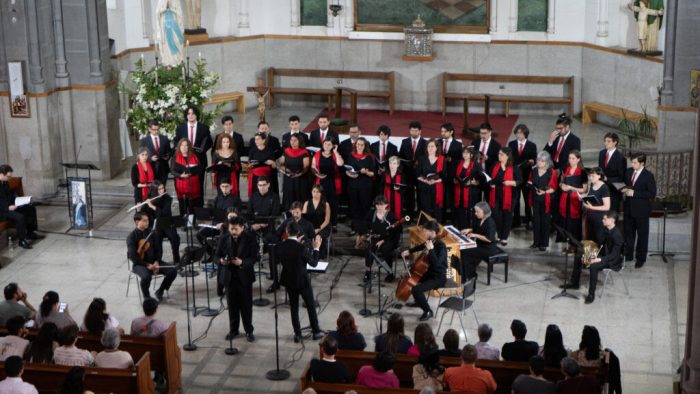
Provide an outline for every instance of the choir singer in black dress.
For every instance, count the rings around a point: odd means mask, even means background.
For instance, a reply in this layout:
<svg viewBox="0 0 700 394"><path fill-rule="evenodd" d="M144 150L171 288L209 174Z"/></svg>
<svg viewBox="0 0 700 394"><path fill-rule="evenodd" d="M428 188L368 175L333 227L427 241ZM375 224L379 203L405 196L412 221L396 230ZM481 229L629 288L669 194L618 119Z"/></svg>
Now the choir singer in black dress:
<svg viewBox="0 0 700 394"><path fill-rule="evenodd" d="M345 164L351 167L352 171L348 168L345 175L349 176L347 190L350 204L351 216L354 232L357 228L356 224L359 221L364 220L366 213L370 210L372 201L373 191L373 185L372 180L376 171L376 160L369 151L369 145L366 139L360 137L356 142L352 153Z"/></svg>
<svg viewBox="0 0 700 394"><path fill-rule="evenodd" d="M520 170L513 165L512 153L509 148L501 148L498 154L498 162L491 170L491 175L489 199L489 203L493 211L494 218L496 222L500 243L505 246L509 236L512 224L513 216L513 207L514 193L518 185L522 184L522 180Z"/></svg>
<svg viewBox="0 0 700 394"><path fill-rule="evenodd" d="M419 210L426 213L441 223L443 222L443 209L445 205L445 188L444 177L448 170L445 161L445 156L441 154L440 147L436 140L432 139L426 143L426 155L419 158L416 172L418 184L418 202Z"/></svg>
<svg viewBox="0 0 700 394"><path fill-rule="evenodd" d="M471 146L467 146L462 149L462 159L456 167L454 178L455 187L454 206L456 209L456 225L460 228L469 228L473 227L474 219L474 206L481 200L482 192L481 186L485 184L485 178L483 169L477 161L478 152Z"/></svg>
<svg viewBox="0 0 700 394"><path fill-rule="evenodd" d="M537 157L537 164L530 174L528 183L530 199L529 203L532 207L533 237L533 243L530 248L537 248L541 251L545 251L549 245L550 225L551 220L552 196L557 189L558 184L557 180L557 176L553 169L553 163L548 152L542 150Z"/></svg>

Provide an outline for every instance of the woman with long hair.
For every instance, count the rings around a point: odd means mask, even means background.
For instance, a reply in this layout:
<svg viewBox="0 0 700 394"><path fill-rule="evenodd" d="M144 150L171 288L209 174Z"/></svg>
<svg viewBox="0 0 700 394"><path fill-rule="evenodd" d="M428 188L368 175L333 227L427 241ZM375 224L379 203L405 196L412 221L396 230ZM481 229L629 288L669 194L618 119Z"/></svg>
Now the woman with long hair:
<svg viewBox="0 0 700 394"><path fill-rule="evenodd" d="M545 251L549 245L552 194L557 190L557 176L553 169L553 163L548 152L542 150L537 156L536 167L530 172L528 184L531 189L529 195L530 199L529 204L532 208L533 239L533 243L530 248L537 248L541 251Z"/></svg>
<svg viewBox="0 0 700 394"><path fill-rule="evenodd" d="M605 228L602 223L602 219L606 212L610 210L611 203L609 187L602 181L603 173L601 167L594 167L588 171L588 175L589 187L587 196L594 196L599 205L595 205L589 202L584 202L585 214L586 219L585 224L585 239L592 240L596 242L599 246L603 245L605 237Z"/></svg>
<svg viewBox="0 0 700 394"><path fill-rule="evenodd" d="M482 192L481 188L485 179L483 169L477 161L479 153L473 146L465 146L462 151L462 159L456 168L453 180L455 184L454 199L454 205L457 213L456 222L457 228L471 228L475 226L474 207L481 199Z"/></svg>
<svg viewBox="0 0 700 394"><path fill-rule="evenodd" d="M194 212L194 208L203 206L203 197L201 187L200 177L203 176L203 168L188 139L183 138L178 141L176 148L176 152L171 161L171 171L174 176L174 180L175 188L179 204L179 209L180 215L190 214Z"/></svg>
<svg viewBox="0 0 700 394"><path fill-rule="evenodd" d="M426 323L421 323L416 326L414 333L414 341L412 346L408 349L407 354L417 356L421 354L423 348L428 345L436 345L436 342L434 334L430 325Z"/></svg>
<svg viewBox="0 0 700 394"><path fill-rule="evenodd" d="M313 185L311 192L311 198L304 202L302 213L307 220L313 225L316 234L322 236L322 245L320 249L320 258L325 258L327 249L326 244L331 232L331 209L329 204L324 196L324 191L322 185ZM293 140L295 136L293 135L291 139Z"/></svg>
<svg viewBox="0 0 700 394"><path fill-rule="evenodd" d="M58 302L60 301L58 293L54 291L47 291L42 299L39 310L35 318L35 326L40 327L47 322L52 322L61 330L68 326L76 324L72 317L71 318L67 304Z"/></svg>
<svg viewBox="0 0 700 394"><path fill-rule="evenodd" d="M248 197L252 198L254 185L257 185L257 181L259 177L271 177L276 166L275 149L267 144L267 136L263 133L257 133L253 138L253 145L249 147L248 155L249 159L250 167L248 171ZM273 187L273 193L277 193L276 192Z"/></svg>
<svg viewBox="0 0 700 394"><path fill-rule="evenodd" d="M422 390L427 387L431 388L436 391L440 391L443 390L442 378L445 368L439 363L440 355L438 347L435 343L429 343L422 347L418 359L418 363L414 365L412 375L414 387L414 390Z"/></svg>
<svg viewBox="0 0 700 394"><path fill-rule="evenodd" d="M351 154L348 159L346 164L352 167L353 171L347 170L346 174L349 178L347 184L347 190L350 204L351 216L353 223L353 229L351 236L357 231L358 223L364 219L366 215L370 210L372 201L373 189L372 177L373 179L376 169L376 160L369 150L369 144L365 138L361 137L356 141Z"/></svg>
<svg viewBox="0 0 700 394"><path fill-rule="evenodd" d="M507 245L512 223L515 192L517 186L522 183L521 174L513 165L513 159L511 149L507 148L501 148L498 154L498 162L493 168L490 175L491 177L489 199L489 203L492 209L494 219L496 223L499 241L503 247Z"/></svg>
<svg viewBox="0 0 700 394"><path fill-rule="evenodd" d="M546 329L545 341L538 354L545 360L546 367L559 368L561 360L568 355L568 352L564 345L562 333L556 324L549 324Z"/></svg>
<svg viewBox="0 0 700 394"><path fill-rule="evenodd" d="M388 208L394 215L397 219L403 217L404 203L403 204L404 194L409 188L408 192L412 192L411 186L407 185L401 171L399 156L393 156L388 159L388 170L383 176L383 194L388 204Z"/></svg>
<svg viewBox="0 0 700 394"><path fill-rule="evenodd" d="M306 201L309 197L309 181L308 174L310 167L310 160L307 149L305 149L304 142L299 133L291 134L289 141L290 146L284 149L283 154L280 158L280 170L284 174L283 179L283 209L288 210L293 202L298 201Z"/></svg>
<svg viewBox="0 0 700 394"><path fill-rule="evenodd" d="M155 178L155 174L149 158L149 152L147 148L141 147L138 151L138 159L131 169L131 181L134 188L134 200L136 204L140 203L148 198L148 191L151 184Z"/></svg>
<svg viewBox="0 0 700 394"><path fill-rule="evenodd" d="M212 164L218 166L214 172L213 181L213 188L218 192L221 181L225 179L230 181L232 189L231 194L239 198L239 177L241 168L238 150L233 139L229 133L220 133L216 140L215 148L212 154Z"/></svg>
<svg viewBox="0 0 700 394"><path fill-rule="evenodd" d="M571 357L578 362L581 367L596 367L601 365L604 361L605 357L605 353L602 348L601 343L601 339L598 330L593 326L586 325L583 329L581 339L578 350L571 353Z"/></svg>
<svg viewBox="0 0 700 394"><path fill-rule="evenodd" d="M108 328L113 328L118 330L122 335L125 331L119 324L118 320L106 312L106 302L101 298L94 298L88 307L84 317L83 323L81 326L81 331L87 331L95 335L102 335L103 331Z"/></svg>
<svg viewBox="0 0 700 394"><path fill-rule="evenodd" d="M334 227L337 223L338 205L338 197L342 192L342 186L341 169L344 165L344 160L337 150L338 148L336 143L332 137L327 137L322 144L322 149L314 153L311 165L315 179L314 184L319 185L323 187L324 195L330 206L331 210L331 222Z"/></svg>
<svg viewBox="0 0 700 394"><path fill-rule="evenodd" d="M412 345L411 339L404 334L404 320L400 313L393 313L389 318L387 325L387 331L383 334L375 337L375 352L381 352L386 351L399 354L405 354Z"/></svg>
<svg viewBox="0 0 700 394"><path fill-rule="evenodd" d="M588 186L583 168L580 151L576 150L570 150L568 160L568 165L560 176L559 188L561 192L559 196L559 213L558 218L560 225L573 235L575 239L582 240L582 206L581 195L585 195L588 189ZM564 242L565 240L561 234L557 233L557 242Z"/></svg>
<svg viewBox="0 0 700 394"><path fill-rule="evenodd" d="M420 157L418 161L416 171L418 183L418 197L419 209L434 218L437 222L442 223L442 213L445 201L443 177L446 166L443 155L441 155L441 148L435 139L430 139L426 145L426 154Z"/></svg>
<svg viewBox="0 0 700 394"><path fill-rule="evenodd" d="M33 341L29 345L25 355L25 359L27 362L48 364L53 362L53 352L56 347L58 347L58 338L59 330L55 323L49 322L45 322L41 327Z"/></svg>
<svg viewBox="0 0 700 394"><path fill-rule="evenodd" d="M367 345L364 336L358 332L358 328L355 322L354 316L349 311L343 310L338 316L336 323L336 330L328 333L329 336L333 337L336 341L339 349L352 350L364 350Z"/></svg>

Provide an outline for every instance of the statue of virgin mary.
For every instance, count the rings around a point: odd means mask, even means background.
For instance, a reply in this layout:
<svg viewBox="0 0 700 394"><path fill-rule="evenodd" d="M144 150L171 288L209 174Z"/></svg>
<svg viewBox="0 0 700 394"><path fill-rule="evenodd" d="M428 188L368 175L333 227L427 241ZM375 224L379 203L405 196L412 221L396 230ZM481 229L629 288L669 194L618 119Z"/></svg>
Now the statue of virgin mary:
<svg viewBox="0 0 700 394"><path fill-rule="evenodd" d="M156 9L157 20L156 43L157 47L163 66L176 66L182 63L184 58L183 49L184 41L183 30L182 11L179 0L159 0Z"/></svg>

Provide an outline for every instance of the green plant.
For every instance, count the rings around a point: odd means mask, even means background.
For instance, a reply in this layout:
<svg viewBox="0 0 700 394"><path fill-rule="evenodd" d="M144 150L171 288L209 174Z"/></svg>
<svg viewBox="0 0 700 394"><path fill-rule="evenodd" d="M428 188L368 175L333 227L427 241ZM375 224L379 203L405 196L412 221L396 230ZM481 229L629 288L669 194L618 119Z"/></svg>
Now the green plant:
<svg viewBox="0 0 700 394"><path fill-rule="evenodd" d="M656 140L657 125L655 121L648 115L646 107L642 107L642 114L637 121L635 121L627 116L627 112L623 109L622 111L623 119L618 122L617 129L622 136L628 140L623 145L632 150L639 146L643 140L650 141Z"/></svg>

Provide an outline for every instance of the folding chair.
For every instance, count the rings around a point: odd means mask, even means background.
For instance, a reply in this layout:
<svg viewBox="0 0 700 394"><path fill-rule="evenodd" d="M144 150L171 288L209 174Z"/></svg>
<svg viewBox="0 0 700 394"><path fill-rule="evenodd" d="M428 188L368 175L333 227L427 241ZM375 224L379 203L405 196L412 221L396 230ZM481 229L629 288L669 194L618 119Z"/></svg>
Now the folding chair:
<svg viewBox="0 0 700 394"><path fill-rule="evenodd" d="M443 308L443 312L440 320L436 334L436 338L439 335L442 323L446 313L452 311L450 326L452 323L456 312L459 319L462 330L468 343L468 336L463 321L463 317L464 313L467 309L471 308L474 314L475 320L478 326L478 320L475 311L472 307L475 301L476 277L474 277L462 284L461 288L462 292L461 296L452 296L448 298L443 302L439 304L436 313L436 315L440 308ZM466 299L470 296L473 296L472 300Z"/></svg>

